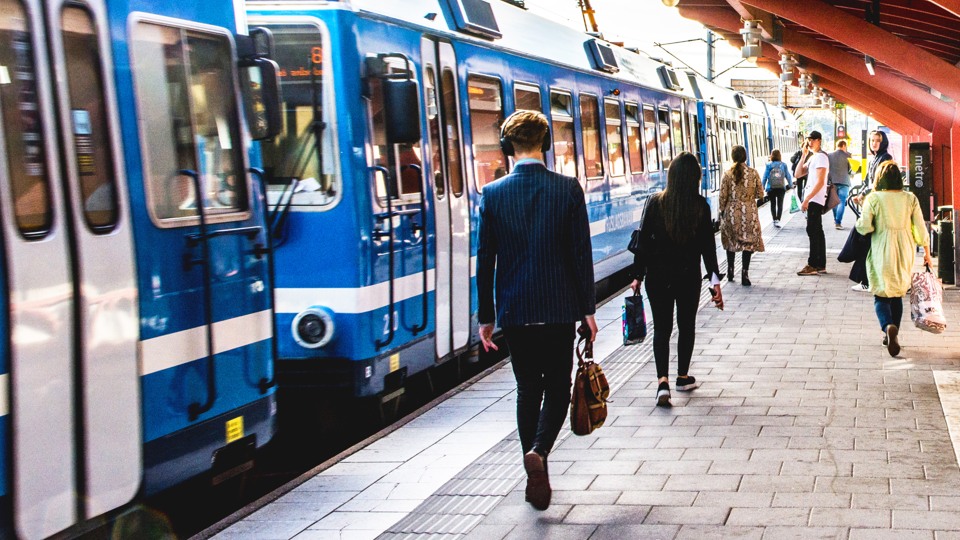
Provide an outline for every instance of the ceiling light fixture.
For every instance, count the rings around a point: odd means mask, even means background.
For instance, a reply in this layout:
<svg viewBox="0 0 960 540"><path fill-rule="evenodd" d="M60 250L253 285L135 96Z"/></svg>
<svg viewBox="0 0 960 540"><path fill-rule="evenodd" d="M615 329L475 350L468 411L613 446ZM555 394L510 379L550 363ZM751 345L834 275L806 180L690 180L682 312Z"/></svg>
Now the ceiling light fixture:
<svg viewBox="0 0 960 540"><path fill-rule="evenodd" d="M759 25L759 21L753 20L744 20L744 27L740 31L744 41L744 45L741 49L741 56L749 61L754 62L762 55L760 42L761 32Z"/></svg>

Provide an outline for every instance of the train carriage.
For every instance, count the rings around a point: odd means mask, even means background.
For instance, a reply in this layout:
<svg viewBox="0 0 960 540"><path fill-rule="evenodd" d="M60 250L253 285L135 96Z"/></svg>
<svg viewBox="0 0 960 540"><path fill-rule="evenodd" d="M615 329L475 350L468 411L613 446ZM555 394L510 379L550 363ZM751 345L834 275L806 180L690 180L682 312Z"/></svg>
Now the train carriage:
<svg viewBox="0 0 960 540"><path fill-rule="evenodd" d="M129 507L130 502L207 471L229 477L248 465L253 449L271 440L275 411L270 341L272 316L262 200L248 178L249 134L244 126L234 36L238 19L232 3L0 0L0 235L3 247L3 344L0 365L0 504L3 508L0 534L35 539L82 528L93 518Z"/></svg>
<svg viewBox="0 0 960 540"><path fill-rule="evenodd" d="M549 168L578 178L586 194L599 285L624 271L631 259L624 249L647 196L662 188L668 163L681 150L696 150L696 102L670 67L500 2L416 0L386 3L362 0L346 2L247 2L250 25L269 28L275 38L285 102L284 131L272 144L264 144L264 162L271 185L267 196L276 209L277 320L281 384L345 389L354 396L395 396L407 377L462 354L477 343L474 233L481 189L512 168L498 147L502 119L518 108L542 110L551 122L553 141L545 157ZM468 20L476 7L485 11L484 19Z"/></svg>

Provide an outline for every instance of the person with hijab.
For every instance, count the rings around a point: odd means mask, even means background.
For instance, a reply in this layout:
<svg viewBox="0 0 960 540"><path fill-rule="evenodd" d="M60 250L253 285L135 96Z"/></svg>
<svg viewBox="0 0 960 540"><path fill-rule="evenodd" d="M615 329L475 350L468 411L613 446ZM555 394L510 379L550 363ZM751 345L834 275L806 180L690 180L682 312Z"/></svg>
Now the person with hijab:
<svg viewBox="0 0 960 540"><path fill-rule="evenodd" d="M758 209L756 201L764 196L763 186L758 172L745 164L747 153L743 146L737 145L732 148L732 158L735 164L731 169L725 172L722 178L718 203L720 222L721 242L727 253L727 276L730 281L734 281L734 265L736 252L742 252L742 261L741 284L745 286L752 286L748 274L752 252L764 252L764 247Z"/></svg>
<svg viewBox="0 0 960 540"><path fill-rule="evenodd" d="M871 156L867 168L864 172L863 187L859 195L853 199L858 206L863 204L864 198L874 187L878 166L882 163L893 160L888 151L889 141L885 132L879 130L875 130L870 133L869 140L869 149ZM862 292L869 292L869 278L865 268L866 262L866 256L856 258L853 264L849 278L857 283L850 288L855 291Z"/></svg>
<svg viewBox="0 0 960 540"><path fill-rule="evenodd" d="M870 248L866 261L866 269L869 279L869 290L874 296L875 311L884 334L883 343L892 357L900 353L898 334L903 312L902 298L910 286L915 257L915 246L922 246L924 251L924 264L932 265L924 220L917 197L913 194L903 190L903 182L899 168L891 159L880 164L874 169L877 179L873 190L864 200L861 217L857 220L856 228L863 235L872 234Z"/></svg>
<svg viewBox="0 0 960 540"><path fill-rule="evenodd" d="M678 331L678 374L675 387L677 391L690 391L700 386L700 382L688 374L695 341L695 325L700 295L701 275L701 258L710 279L710 291L717 309L723 308L715 239L712 227L709 205L699 191L702 171L698 159L690 152L682 152L670 163L666 189L651 197L644 212L640 229L640 246L635 255L633 270L635 278L631 286L638 293L643 280L647 280L646 289L653 316L654 332L653 348L658 380L656 406L672 407L669 383L670 340L673 328L675 306Z"/></svg>

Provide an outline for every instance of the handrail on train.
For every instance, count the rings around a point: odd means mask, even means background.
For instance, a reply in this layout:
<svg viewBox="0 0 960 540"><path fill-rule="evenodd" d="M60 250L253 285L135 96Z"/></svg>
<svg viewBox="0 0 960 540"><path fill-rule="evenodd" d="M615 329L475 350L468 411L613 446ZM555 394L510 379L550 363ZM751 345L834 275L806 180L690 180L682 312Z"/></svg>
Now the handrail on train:
<svg viewBox="0 0 960 540"><path fill-rule="evenodd" d="M427 276L428 270L428 254L426 221L427 217L426 212L426 190L422 167L416 164L403 165L416 171L419 177L420 193L420 198L419 211L421 218L421 225L411 225L412 230L415 232L419 230L422 234L421 242L422 254L422 309L421 314L422 322L409 329L415 335L422 331L427 327L428 321L428 305L427 301L428 291L428 280Z"/></svg>
<svg viewBox="0 0 960 540"><path fill-rule="evenodd" d="M212 276L210 266L209 239L207 228L204 197L199 174L195 170L181 169L177 174L190 177L194 188L196 205L199 222L199 239L187 238L188 246L199 244L201 248L201 254L199 258L193 258L188 254L184 255L186 268L198 263L202 268L203 286L204 318L206 343L207 399L204 403L194 402L188 406L189 421L194 421L202 414L211 410L217 397L216 372L214 359L213 320Z"/></svg>
<svg viewBox="0 0 960 540"><path fill-rule="evenodd" d="M268 286L271 302L270 310L271 314L271 357L275 363L279 359L278 336L276 321L276 296L275 267L273 245L273 230L268 221L266 235L266 250L269 282ZM264 206L267 207L267 189L264 171L259 168L249 168L248 172L258 179L259 185ZM257 382L261 394L265 394L268 390L277 385L275 371L271 378L263 377ZM294 189L297 180L293 179ZM278 207L280 202L278 199Z"/></svg>
<svg viewBox="0 0 960 540"><path fill-rule="evenodd" d="M395 311L395 279L394 274L395 262L394 245L395 233L393 223L393 217L392 196L390 188L391 178L390 171L384 166L372 166L369 170L375 173L380 171L384 176L387 212L385 216L381 215L375 216L378 221L385 221L389 222L389 228L386 232L382 231L374 231L373 234L380 238L388 236L388 262L389 270L388 275L389 279L388 292L388 336L384 339L376 339L375 344L378 350L391 343L394 338Z"/></svg>

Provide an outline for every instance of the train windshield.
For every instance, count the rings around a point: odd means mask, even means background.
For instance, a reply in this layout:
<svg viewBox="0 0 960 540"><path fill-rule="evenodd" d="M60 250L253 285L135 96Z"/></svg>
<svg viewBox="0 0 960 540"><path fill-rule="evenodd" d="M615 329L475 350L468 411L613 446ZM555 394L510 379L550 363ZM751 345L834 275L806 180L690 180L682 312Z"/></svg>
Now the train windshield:
<svg viewBox="0 0 960 540"><path fill-rule="evenodd" d="M189 171L199 177L200 198L208 216L221 220L248 208L242 141L240 131L233 56L228 36L201 32L142 21L134 27L132 47L143 134L143 150L146 156L144 168L148 183L151 209L155 218L163 222L170 220L193 222L198 214L198 200L191 177L178 171Z"/></svg>
<svg viewBox="0 0 960 540"><path fill-rule="evenodd" d="M275 59L278 64L282 98L281 108L283 120L281 133L274 139L263 141L261 148L264 166L269 183L285 185L296 179L303 183L304 190L298 197L298 202L309 200L311 204L323 206L333 204L340 189L339 182L331 172L334 160L328 124L325 120L325 105L331 97L329 74L325 77L324 64L325 50L319 28L309 24L270 24L265 26L273 33L275 45Z"/></svg>

